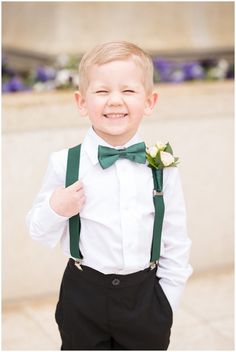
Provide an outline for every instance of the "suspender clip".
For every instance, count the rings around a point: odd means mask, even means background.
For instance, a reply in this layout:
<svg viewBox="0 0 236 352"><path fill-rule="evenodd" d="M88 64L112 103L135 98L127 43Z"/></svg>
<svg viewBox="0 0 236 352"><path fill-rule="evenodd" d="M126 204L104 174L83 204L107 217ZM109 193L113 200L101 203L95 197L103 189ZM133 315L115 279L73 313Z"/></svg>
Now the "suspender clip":
<svg viewBox="0 0 236 352"><path fill-rule="evenodd" d="M152 261L154 262L150 262L150 270L152 270L158 266L158 261Z"/></svg>
<svg viewBox="0 0 236 352"><path fill-rule="evenodd" d="M83 271L82 266L81 268L82 261L80 259L76 259L75 261L75 265L79 270Z"/></svg>
<svg viewBox="0 0 236 352"><path fill-rule="evenodd" d="M154 189L153 192L153 197L158 196L162 196L163 194L163 192L159 192Z"/></svg>

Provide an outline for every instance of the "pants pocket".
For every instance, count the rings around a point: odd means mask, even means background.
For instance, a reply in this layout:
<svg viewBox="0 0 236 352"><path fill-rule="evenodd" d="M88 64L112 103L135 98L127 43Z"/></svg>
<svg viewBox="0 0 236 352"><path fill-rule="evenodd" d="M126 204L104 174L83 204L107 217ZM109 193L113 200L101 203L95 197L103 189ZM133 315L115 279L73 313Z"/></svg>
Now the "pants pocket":
<svg viewBox="0 0 236 352"><path fill-rule="evenodd" d="M66 324L64 314L64 306L65 302L63 286L63 280L62 280L59 297L58 304L57 302L55 313L55 320L58 326L59 331L61 338L62 343L61 348L61 350L71 350L75 349L72 344L72 338L71 333L66 330L68 330L65 325Z"/></svg>
<svg viewBox="0 0 236 352"><path fill-rule="evenodd" d="M173 322L173 311L168 299L162 287L159 282L160 278L156 277L155 280L155 286L158 294L161 300L161 301L169 315L171 320L171 326Z"/></svg>

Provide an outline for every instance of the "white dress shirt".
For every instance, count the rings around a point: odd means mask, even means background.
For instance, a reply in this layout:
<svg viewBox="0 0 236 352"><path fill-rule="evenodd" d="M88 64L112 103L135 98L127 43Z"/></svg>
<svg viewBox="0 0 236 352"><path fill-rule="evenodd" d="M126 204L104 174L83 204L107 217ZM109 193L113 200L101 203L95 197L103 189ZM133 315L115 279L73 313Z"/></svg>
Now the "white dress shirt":
<svg viewBox="0 0 236 352"><path fill-rule="evenodd" d="M102 169L98 161L98 145L112 147L97 135L91 126L82 144L79 173L79 178L83 183L86 202L80 213L81 222L80 249L83 256L82 264L106 274L114 273L119 274L127 274L142 270L149 267L153 232L154 215L152 171L147 165L136 163L127 159L120 159L107 169ZM178 305L185 283L193 271L188 261L191 242L187 235L186 227L185 206L178 168L174 167L164 168L163 179L163 186L165 209L163 224L160 261L156 275L161 278L160 283L174 311ZM68 149L64 149L51 155L41 189L32 207L27 216L27 225L32 238L54 248L60 240L64 254L70 258L68 217L59 216L50 206L49 200L53 191L59 186L65 186L65 181ZM126 145L115 147L120 149L142 141L137 134Z"/></svg>

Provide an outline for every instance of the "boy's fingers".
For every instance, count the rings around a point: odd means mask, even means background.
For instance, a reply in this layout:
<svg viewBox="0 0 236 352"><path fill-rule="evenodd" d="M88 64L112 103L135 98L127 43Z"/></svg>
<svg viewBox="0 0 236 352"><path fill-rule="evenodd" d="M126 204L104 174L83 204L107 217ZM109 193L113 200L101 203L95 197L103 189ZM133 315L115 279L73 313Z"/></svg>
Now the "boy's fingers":
<svg viewBox="0 0 236 352"><path fill-rule="evenodd" d="M76 191L80 191L78 190L82 189L83 186L81 181L79 180L77 181L71 185L66 188Z"/></svg>

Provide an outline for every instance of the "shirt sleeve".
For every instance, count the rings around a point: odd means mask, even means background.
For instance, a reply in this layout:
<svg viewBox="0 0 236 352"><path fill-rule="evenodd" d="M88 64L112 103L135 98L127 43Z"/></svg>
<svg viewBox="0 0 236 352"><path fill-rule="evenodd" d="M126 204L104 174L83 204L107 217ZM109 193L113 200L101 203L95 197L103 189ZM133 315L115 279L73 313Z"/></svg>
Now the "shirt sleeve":
<svg viewBox="0 0 236 352"><path fill-rule="evenodd" d="M64 186L67 155L67 150L62 150L62 151L54 153L50 157L48 165L42 184L41 188L35 200L31 209L28 213L26 219L26 224L32 238L52 248L56 246L63 234L66 228L68 220L68 217L61 216L52 209L49 203L50 197L55 189L60 186Z"/></svg>
<svg viewBox="0 0 236 352"><path fill-rule="evenodd" d="M178 307L183 290L186 282L193 270L189 262L189 255L191 244L191 240L188 238L186 222L186 212L184 199L179 172L178 168L175 167L165 168L164 171L163 190L164 194L165 212L163 222L162 236L163 246L163 251L160 257L157 275L160 279L160 284L171 306L174 312Z"/></svg>

